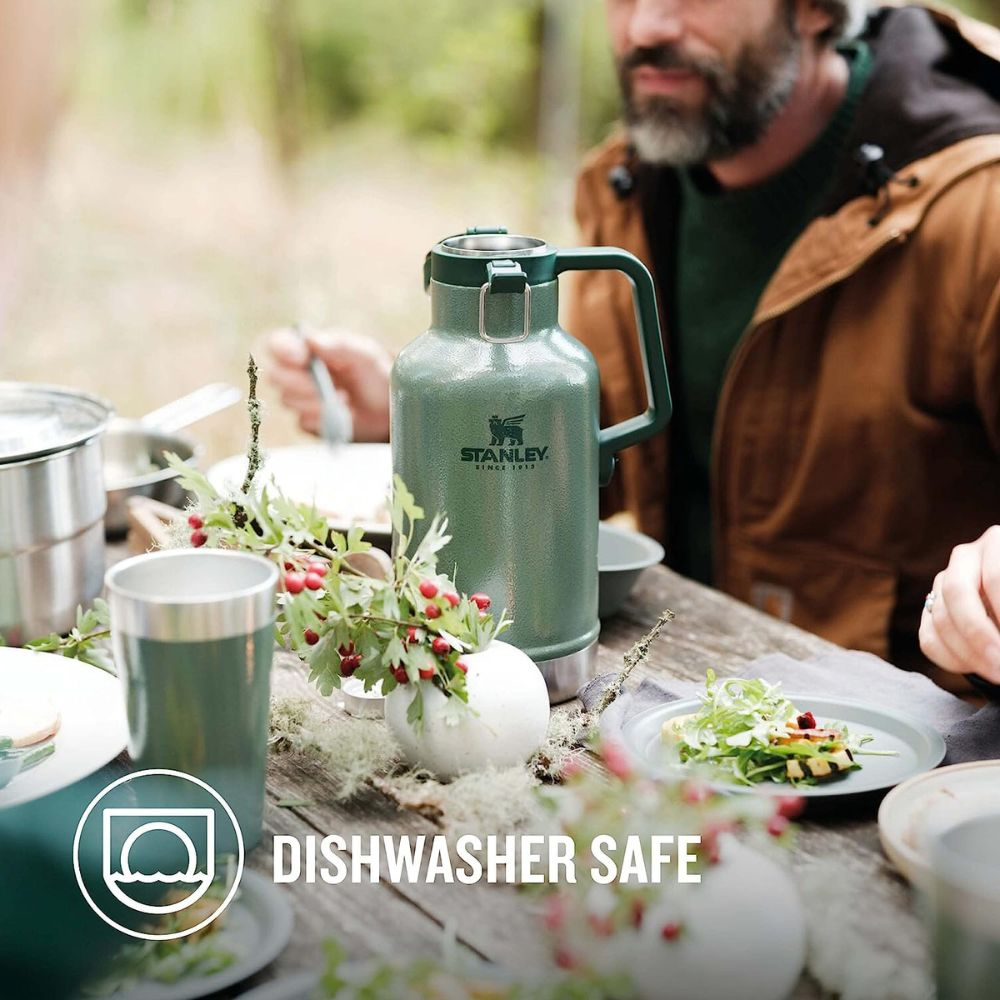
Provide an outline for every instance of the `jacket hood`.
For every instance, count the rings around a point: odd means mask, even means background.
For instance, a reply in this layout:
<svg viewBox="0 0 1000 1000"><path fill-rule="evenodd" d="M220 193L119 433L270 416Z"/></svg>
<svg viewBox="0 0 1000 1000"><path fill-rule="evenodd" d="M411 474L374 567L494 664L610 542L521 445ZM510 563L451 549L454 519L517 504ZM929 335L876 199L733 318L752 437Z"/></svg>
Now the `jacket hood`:
<svg viewBox="0 0 1000 1000"><path fill-rule="evenodd" d="M981 24L917 6L885 7L873 13L862 36L874 54L872 74L861 98L845 153L851 159L840 171L826 212L833 212L858 195L872 193L872 180L853 158L862 145L876 146L884 153L883 162L890 171L904 171L907 166L968 138L1000 133L1000 32Z"/></svg>

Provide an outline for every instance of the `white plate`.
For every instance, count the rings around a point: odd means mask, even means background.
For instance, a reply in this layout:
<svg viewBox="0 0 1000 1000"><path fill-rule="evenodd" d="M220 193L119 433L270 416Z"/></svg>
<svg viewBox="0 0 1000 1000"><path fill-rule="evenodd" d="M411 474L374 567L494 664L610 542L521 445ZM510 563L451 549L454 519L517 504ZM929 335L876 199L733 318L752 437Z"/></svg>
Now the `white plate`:
<svg viewBox="0 0 1000 1000"><path fill-rule="evenodd" d="M18 775L0 791L0 808L21 804L62 789L100 769L125 749L128 733L123 696L119 680L107 672L78 660L19 648L0 647L0 698L7 696L20 700L36 698L53 703L61 715L61 725L55 737L55 752L41 763Z"/></svg>
<svg viewBox="0 0 1000 1000"><path fill-rule="evenodd" d="M361 526L368 534L387 535L391 532L389 500L392 478L391 450L389 444L352 444L333 447L319 443L275 449L264 453L264 469L257 477L273 477L284 494L295 502L311 505L324 514L336 530L345 530L354 525ZM246 473L246 455L236 455L218 462L207 471L208 480L220 491L238 490Z"/></svg>
<svg viewBox="0 0 1000 1000"><path fill-rule="evenodd" d="M286 897L271 881L252 871L244 871L238 897L225 912L225 925L213 936L218 946L232 951L239 956L229 967L209 976L190 976L173 983L162 983L144 980L125 990L106 995L107 1000L195 1000L238 983L269 965L285 948L290 938L294 920L292 909Z"/></svg>
<svg viewBox="0 0 1000 1000"><path fill-rule="evenodd" d="M937 766L944 757L946 749L943 737L930 725L905 713L853 700L790 693L786 695L801 711L813 711L819 726L835 721L845 723L853 735L871 734L874 738L868 749L896 751L896 756L862 756L862 767L825 783L795 786L785 782L764 782L751 787L721 781L714 784L720 790L730 792L756 792L774 795L794 794L805 797L825 797L865 793L889 788ZM661 739L662 724L669 719L698 711L703 703L697 698L671 702L641 712L624 725L622 735L625 747L641 768L673 778L685 770Z"/></svg>
<svg viewBox="0 0 1000 1000"><path fill-rule="evenodd" d="M965 820L983 814L1000 812L1000 761L988 760L948 766L916 777L900 785L887 795L880 806L878 817L879 834L884 850L897 869L915 885L927 886L930 875L929 845L933 837Z"/></svg>

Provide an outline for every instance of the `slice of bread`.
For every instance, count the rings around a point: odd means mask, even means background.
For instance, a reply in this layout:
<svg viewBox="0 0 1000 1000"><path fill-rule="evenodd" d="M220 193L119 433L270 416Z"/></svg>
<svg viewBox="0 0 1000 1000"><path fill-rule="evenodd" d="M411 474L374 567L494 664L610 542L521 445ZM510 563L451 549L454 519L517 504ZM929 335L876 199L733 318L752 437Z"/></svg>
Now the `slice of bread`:
<svg viewBox="0 0 1000 1000"><path fill-rule="evenodd" d="M12 739L14 748L27 747L51 739L59 730L61 719L59 712L51 700L44 696L30 697L19 695L11 698L0 695L0 740Z"/></svg>

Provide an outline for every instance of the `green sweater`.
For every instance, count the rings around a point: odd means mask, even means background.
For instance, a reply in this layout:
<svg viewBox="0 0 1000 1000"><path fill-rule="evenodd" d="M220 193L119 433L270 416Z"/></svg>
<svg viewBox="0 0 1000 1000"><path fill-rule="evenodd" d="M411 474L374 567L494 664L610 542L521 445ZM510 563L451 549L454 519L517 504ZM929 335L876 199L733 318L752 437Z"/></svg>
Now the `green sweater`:
<svg viewBox="0 0 1000 1000"><path fill-rule="evenodd" d="M832 166L843 152L858 101L871 71L871 51L862 43L842 50L852 65L847 95L825 130L798 160L774 177L752 188L721 191L704 168L681 172L671 376L676 400L672 447L670 564L681 572L709 584L712 578L710 471L714 420L724 377L731 354L751 320L765 287L796 238L821 211L833 173Z"/></svg>

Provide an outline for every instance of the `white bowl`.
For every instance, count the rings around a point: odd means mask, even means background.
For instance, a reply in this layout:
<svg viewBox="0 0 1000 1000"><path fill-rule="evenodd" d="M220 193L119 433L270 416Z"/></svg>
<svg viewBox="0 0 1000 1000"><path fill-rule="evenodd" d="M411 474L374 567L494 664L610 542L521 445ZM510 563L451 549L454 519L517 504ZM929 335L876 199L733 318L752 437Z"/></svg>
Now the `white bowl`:
<svg viewBox="0 0 1000 1000"><path fill-rule="evenodd" d="M665 554L663 547L656 540L639 532L603 522L599 526L598 560L599 564L599 615L602 619L615 615L624 604L644 569L662 562Z"/></svg>

